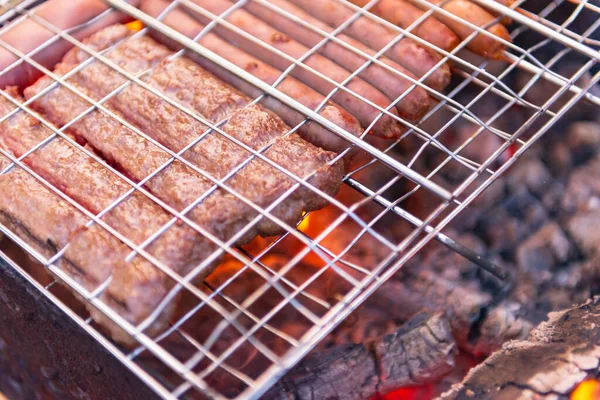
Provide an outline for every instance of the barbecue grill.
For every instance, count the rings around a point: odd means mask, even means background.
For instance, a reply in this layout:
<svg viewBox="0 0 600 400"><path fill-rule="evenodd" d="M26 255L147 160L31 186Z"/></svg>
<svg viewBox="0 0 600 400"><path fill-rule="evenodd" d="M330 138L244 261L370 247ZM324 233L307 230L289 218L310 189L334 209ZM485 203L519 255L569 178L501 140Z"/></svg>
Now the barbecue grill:
<svg viewBox="0 0 600 400"><path fill-rule="evenodd" d="M0 153L13 162L2 173L20 167L73 206L129 246L132 257L143 256L162 272L169 270L145 251L150 242L176 223L186 224L215 242L219 249L186 277L167 272L177 283L155 312L139 326L133 326L99 298L109 282L93 291L87 290L56 264L67 249L61 249L51 258L43 256L12 230L0 224L0 231L52 274L50 280L22 267L4 252L0 255L8 283L26 288L36 301L43 301L43 309L59 308L59 314L45 313L47 318L62 318L75 333L76 349L97 348L92 354L124 374L109 373L115 388L151 392L165 398L183 398L196 395L212 398L258 398L431 240L437 240L502 280L508 272L442 232L499 177L580 101L600 106L594 87L600 78L595 65L600 59L594 34L600 22L596 17L582 29L571 29L575 21L600 14L600 6L590 1L576 1L567 14L557 16L555 11L569 3L555 0L540 7L535 1L520 0L510 9L492 0L472 0L510 19L513 43L505 42L504 62L492 62L465 53L465 47L477 34L490 35L485 29L469 24L474 33L450 53L437 48L412 33L412 27L404 30L366 11L379 0L360 8L345 0L338 0L354 11L354 17L330 33L302 21L265 0L241 0L231 9L243 7L249 1L255 1L320 34L324 40L300 61L278 53L292 63L285 76L295 68L308 70L335 85L335 91L351 92L345 84L373 63L399 74L378 59L393 43L373 57L344 43L335 36L360 16L372 19L398 33L397 40L407 37L444 55L442 63L452 61L453 85L443 94L424 85L425 76L411 83L426 90L436 103L419 122L407 121L389 111L393 106L378 111L399 121L407 130L400 139L383 143L370 140L367 133L358 138L277 89L278 81L272 86L198 44L198 38L218 24L271 51L275 49L228 22L225 15L215 15L186 0L175 0L164 13L177 7L197 12L213 21L194 41L187 37L122 0L105 0L111 7L97 19L119 10L145 26L135 35L157 32L184 47L172 57L194 52L256 87L264 94L253 101L269 96L302 113L307 121L317 122L352 145L330 163L338 162L351 150L361 154L365 162L346 173L343 183L348 196L333 198L263 156L268 146L257 151L245 147L253 159L265 161L295 181L295 188L306 187L331 203L327 210L308 213L296 227L275 218L272 212L289 193L265 209L250 204L259 214L285 229L285 235L241 249L213 237L186 216L193 205L179 213L147 191L143 182L134 182L106 163L102 164L131 185L131 190L100 215L90 213L23 163L24 158L60 136L100 162L97 155L80 145L29 108L32 99L21 104L9 98L23 112L32 115L53 131L52 136L18 159L0 148ZM142 78L148 71L134 76L72 36L81 26L62 31L31 11L41 1L4 1L0 22L6 25L19 19L33 19L55 35L43 45L25 54L1 40L0 45L19 59L2 73L27 62L77 93L77 89L34 60L35 54L61 39L93 55L89 61L105 63L128 78L126 85L141 85L174 106L209 125L211 130L232 140L219 124L211 123L150 86ZM173 219L144 243L137 245L110 228L101 217L137 191L169 212ZM339 43L369 60L343 83L335 83L303 62L329 41ZM135 340L136 346L128 349L115 344L76 302L89 302ZM162 334L151 338L145 331L181 292L187 299L186 307ZM373 266L348 257L357 242L371 239L388 250L385 259ZM221 255L237 266L216 283L194 281L195 275ZM498 145L487 155L474 158L472 149L482 137L493 137ZM243 300L235 298L231 291L250 277L257 283ZM328 279L344 282L333 295L313 289ZM96 102L80 92L92 109L100 109L119 119L104 105L118 90ZM467 126L471 135L457 143L447 141L455 126ZM562 59L580 60L576 69L568 74L555 68ZM145 139L154 143L176 160L202 172L177 154L138 131ZM541 84L551 88L547 97L533 99L527 94ZM430 9L421 20L436 12L458 20L441 7L419 0ZM297 332L283 331L281 319L302 321ZM511 80L516 71L526 71L528 79L517 90ZM189 328L200 317L211 323L201 335ZM268 256L289 252L285 265L270 265ZM476 107L482 98L491 98L498 107L490 112ZM427 202L419 215L405 206L413 199ZM403 227L392 239L380 226L385 223ZM552 59L538 59L538 49L555 47ZM510 115L516 110L527 115L525 123L514 124ZM314 266L298 278L296 272L308 257ZM342 236L348 239L341 246L331 246L332 238ZM225 178L212 183L232 193ZM261 362L245 366L248 351ZM75 301L56 282L68 286L78 297ZM32 305L31 300L8 297L7 301ZM435 165L424 162L425 154L435 154ZM521 45L521 38L537 38L532 45ZM60 351L71 351L62 340L57 339ZM234 392L217 382L233 382ZM454 179L437 179L444 173ZM86 361L75 359L76 366Z"/></svg>

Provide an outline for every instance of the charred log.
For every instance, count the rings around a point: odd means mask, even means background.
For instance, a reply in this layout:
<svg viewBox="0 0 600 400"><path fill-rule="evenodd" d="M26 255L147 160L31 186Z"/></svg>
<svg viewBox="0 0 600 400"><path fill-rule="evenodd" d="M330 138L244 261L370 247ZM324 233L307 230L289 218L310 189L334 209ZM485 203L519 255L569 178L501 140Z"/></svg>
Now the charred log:
<svg viewBox="0 0 600 400"><path fill-rule="evenodd" d="M312 354L294 368L267 393L265 399L366 399L378 393L383 393L402 387L429 383L435 381L452 370L456 348L448 322L441 314L433 314L421 313L413 318L397 331L391 334L359 344L348 344L334 347L326 351Z"/></svg>
<svg viewBox="0 0 600 400"><path fill-rule="evenodd" d="M406 319L420 311L426 309L436 312L443 312L448 317L454 337L460 347L475 355L488 354L500 348L505 341L525 338L532 326L522 315L521 306L513 302L506 301L495 304L492 296L480 290L477 284L458 283L437 275L431 271L426 270L411 272L408 267L403 273L400 279L387 282L370 298L370 303L388 311L393 318Z"/></svg>
<svg viewBox="0 0 600 400"><path fill-rule="evenodd" d="M597 377L600 363L600 296L584 304L564 311L550 313L548 321L542 323L532 331L527 341L512 341L505 344L502 349L491 356L483 363L470 371L466 378L451 390L442 395L440 399L483 399L566 398L580 383L589 377Z"/></svg>

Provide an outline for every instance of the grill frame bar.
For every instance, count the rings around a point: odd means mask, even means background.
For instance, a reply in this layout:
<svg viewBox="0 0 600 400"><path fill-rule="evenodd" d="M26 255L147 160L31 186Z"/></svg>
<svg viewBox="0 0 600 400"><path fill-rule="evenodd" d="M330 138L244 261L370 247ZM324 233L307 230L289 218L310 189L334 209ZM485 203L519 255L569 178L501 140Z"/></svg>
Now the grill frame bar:
<svg viewBox="0 0 600 400"><path fill-rule="evenodd" d="M296 349L275 364L257 380L255 380L241 396L258 397L288 369L294 365L304 355L338 323L342 320L359 305L388 278L394 273L409 259L415 254L430 240L440 234L442 229L499 177L564 114L582 97L598 105L598 98L589 92L592 86L600 80L600 73L595 74L587 87L581 88L575 84L579 77L587 72L596 61L600 60L600 55L594 53L593 60L588 61L568 82L564 82L565 78L549 70L545 65L537 66L524 60L528 55L521 49L522 53L516 66L530 71L537 75L537 79L546 79L558 84L562 87L540 108L540 113L552 112L551 119L526 141L521 140L519 136L528 126L524 126L519 131L509 134L490 127L491 132L505 139L504 144L488 159L487 163L475 166L472 174L458 188L451 192L443 188L411 169L409 165L405 165L392 158L385 152L377 149L327 121L316 112L305 107L276 89L276 85L272 86L264 83L243 70L203 48L194 41L168 28L158 21L144 17L140 11L120 0L103 0L108 4L129 14L144 22L148 26L160 32L185 45L188 49L196 52L217 63L247 81L260 88L264 93L274 97L302 113L309 118L321 123L343 138L347 139L358 147L369 152L375 159L419 184L415 190L422 186L441 198L443 202L423 222L411 214L407 213L406 217L419 227L415 231L398 245L390 244L397 255L403 253L401 257L388 265L387 262L370 272L371 277L363 282L354 281L355 289L346 295L345 302L341 302L332 308L304 335L300 341L294 343ZM0 227L4 233L34 256L41 263L45 265L62 280L66 282L85 298L100 309L139 340L143 347L151 351L161 358L168 361L171 366L189 381L172 392L165 392L163 387L154 380L145 382L151 387L158 391L160 395L169 398L177 398L178 394L184 394L192 385L210 395L219 398L220 394L211 390L202 379L192 374L190 366L195 365L195 359L191 358L188 362L184 364L175 359L152 339L143 334L143 330L150 322L137 327L132 327L97 298L106 285L100 287L91 293L86 290L75 282L54 264L65 253L65 248L50 260L38 254L25 243L4 227ZM21 162L28 155L41 148L57 136L67 140L71 140L61 132L67 127L58 130L48 123L47 127L53 129L53 134L25 155L16 159L0 148L0 153L11 160L12 164L3 172L7 172L11 168L18 166L34 176L52 190L90 217L92 223L98 223L110 232L110 228L100 219L103 214L93 215L54 188ZM141 192L155 202L161 205L173 215L172 223L180 219L191 226L196 225L184 216L187 210L177 212L148 192L142 187L146 180L138 183L128 181L133 186L130 191L108 208L105 212L109 211L135 191ZM320 246L321 236L315 239L305 238L301 233L297 233L294 228L284 224L288 234L294 235L306 245L305 251L324 251ZM368 191L356 184L352 185L352 179L351 175L348 180L352 186L360 191L368 198L383 202L387 210L394 210L397 206L398 201L390 202L377 191ZM491 168L492 163L514 143L518 143L522 146L497 171ZM464 200L459 201L457 197L465 190L482 174L487 171L491 176ZM140 255L151 260L151 262L168 273L169 268L161 265L145 252L144 248L154 236L145 243L141 245L128 244L132 249L131 256ZM567 91L574 93L575 97L571 98L559 111L553 112L548 109L551 104ZM112 346L113 354L123 361L127 360L126 365L131 368L130 364L135 365L139 369L138 365L130 361L131 354L127 356L103 338L101 342L104 347ZM558 36L564 44L571 45L575 43L572 47L578 50L582 47L586 49L584 53L589 53L589 48L560 33L553 33L550 37ZM198 172L203 173L199 169L183 159L180 154L176 154L157 144L172 156L171 162L176 160L187 164ZM513 10L508 11L502 6L493 5L520 23L525 17ZM293 300L293 296L302 295L302 287L294 287L286 282L286 286L292 286L293 293L287 293L286 289L280 286L280 289ZM545 33L549 28L537 22L528 20L524 24L529 28L533 27ZM455 205L454 210L435 225L433 223L451 203ZM220 250L230 253L235 257L239 257L239 252L230 252L233 241L229 243L219 243ZM254 150L249 149L252 155L251 159L257 157L266 162L270 162L262 153L266 149ZM189 283L188 277L176 277L177 281L190 291L194 291L193 287ZM407 30L396 29L402 31L397 40L405 36L414 39L418 42L424 42ZM240 261L250 265L260 261L260 257L241 257ZM109 98L112 94L99 101L92 101L91 109L103 109L102 103ZM475 67L472 80L477 79L475 75L487 75L484 68L469 65ZM81 47L81 43L63 32L59 36ZM277 203L265 210L258 210L261 216L273 219L273 216L269 214L269 210L275 207ZM266 281L271 285L278 285L277 281L285 279L280 271L278 274L272 274L278 279ZM470 106L463 106L462 110L457 110L457 118L470 113ZM442 94L437 94L444 100L440 104L454 103L453 97ZM388 23L362 11L357 11L357 16L367 16L384 24ZM97 331L84 321L86 328L94 337L101 336ZM33 99L23 104L18 105L18 110L34 114L26 107ZM20 54L20 60L35 64L30 55ZM434 145L436 135L431 135L425 132L428 141L426 145ZM195 291L199 298L203 302L210 302L211 297ZM222 356L216 359L215 368L222 367L225 357ZM101 54L94 54L89 60L99 60L106 63ZM73 315L69 308L63 305L61 309L67 312L70 318L81 318ZM79 145L80 150L85 152L88 156L97 158L99 162L103 161ZM383 65L376 57L372 57L365 65L372 63ZM488 123L480 122L475 114L475 121L481 123L481 130L489 127ZM450 158L460 156L460 150L452 152L448 151ZM235 325L235 318L229 315L224 321ZM244 338L251 342L253 330L249 330ZM128 83L142 84L138 76ZM446 58L456 59L454 52L445 54ZM215 124L215 130L221 134L227 135L217 127L223 122ZM57 84L65 85L64 78L56 78ZM489 5L490 0L475 0L479 3ZM516 94L513 100L518 102L522 100L521 95ZM127 239L119 236L116 232L112 233L127 244ZM27 15L26 6L23 6L21 11L15 9L17 14L22 11ZM488 86L489 91L498 90L493 84ZM330 34L328 40L336 41L335 34ZM227 185L219 186L219 182L214 182L217 187L227 189ZM266 324L255 325L255 329L264 328ZM136 375L145 374L143 370L135 370ZM346 0L338 0L349 6L359 8L351 5ZM204 234L208 234L200 226L196 228ZM475 31L486 34L488 33L479 28ZM298 185L302 185L302 180L297 177L293 177L298 180ZM495 114L499 117L504 114L500 110ZM189 2L187 0L181 0L173 4ZM499 79L494 79L494 83L502 84ZM4 254L0 252L0 258L7 259ZM424 237L421 240L416 238L422 233ZM346 208L348 214L352 215L352 210ZM294 267L293 259L290 263L290 269ZM343 83L338 85L338 89L343 89ZM471 142L462 144L461 148L465 147ZM338 207L344 208L343 204L337 203ZM324 254L325 258L333 256L330 254ZM414 85L423 85L419 80ZM292 133L299 127L295 127L288 134ZM147 178L148 179L161 171L162 169ZM8 114L0 122L12 115ZM581 3L582 8L588 3ZM263 267L256 267L259 272ZM147 140L152 141L152 139L145 136ZM158 231L156 237L163 232ZM6 43L1 44L7 49ZM512 44L507 47L514 49ZM412 126L411 129L418 128L417 126ZM335 204L335 199L329 199ZM212 125L203 121L207 126ZM335 228L332 223L331 231ZM222 315L228 314L223 310ZM105 167L110 168L109 166L102 163ZM239 2L242 6L245 1ZM433 9L440 8L434 5ZM138 134L145 135L142 131ZM220 294L215 291L215 296ZM257 0L260 4L263 0ZM374 3L378 0L374 0L370 3ZM239 312L245 312L241 308ZM110 113L109 109L104 111ZM218 242L217 238L212 239ZM121 122L126 124L126 120ZM118 172L114 172L122 177ZM228 178L223 178L224 182ZM368 224L365 229L369 229ZM155 94L160 95L159 91Z"/></svg>

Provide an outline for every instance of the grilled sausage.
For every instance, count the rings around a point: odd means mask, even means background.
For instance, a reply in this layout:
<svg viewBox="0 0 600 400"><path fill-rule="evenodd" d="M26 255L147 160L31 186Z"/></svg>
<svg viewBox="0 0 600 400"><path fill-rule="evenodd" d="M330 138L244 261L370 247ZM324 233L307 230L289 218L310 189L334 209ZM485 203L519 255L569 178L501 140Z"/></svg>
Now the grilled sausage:
<svg viewBox="0 0 600 400"><path fill-rule="evenodd" d="M61 30L71 28L86 23L103 12L108 8L102 0L48 0L35 9L35 14ZM0 37L5 42L24 53L28 53L55 36L53 32L31 18L14 21ZM25 62L0 75L0 88L14 85L23 88L41 76L42 72L29 63ZM59 40L35 54L32 58L47 68L52 68L72 46L67 40ZM89 25L84 26L71 34L76 38L81 39L107 26L130 19L121 13L113 12ZM0 72L19 59L8 49L0 46ZM136 5L140 0L134 0L129 2Z"/></svg>
<svg viewBox="0 0 600 400"><path fill-rule="evenodd" d="M368 10L376 15L404 29L408 28L416 21L424 15L423 11L404 0L380 0ZM446 26L435 18L430 16L411 29L415 35L445 51L449 52L457 46L460 41L456 34ZM365 7L371 0L351 0L354 4L361 7Z"/></svg>
<svg viewBox="0 0 600 400"><path fill-rule="evenodd" d="M495 17L477 5L467 0L453 0L446 2L442 0L427 0L434 4L439 4L445 10L454 15L479 27L487 26L495 21ZM498 59L502 58L505 48L504 44L493 37L479 34L467 43L467 48L477 54L492 59ZM438 12L435 16L450 28L463 40L473 33L473 29L461 22L445 16ZM497 23L485 29L490 33L500 38L510 42L511 38L506 28L501 23Z"/></svg>
<svg viewBox="0 0 600 400"><path fill-rule="evenodd" d="M214 123L228 119L222 130L255 150L271 144L263 155L300 178L312 176L308 181L329 195L335 195L341 183L344 168L338 163L333 166L326 165L335 155L310 145L295 134L284 135L290 130L280 119L257 104L252 104L250 99L226 85L183 56L163 63L172 53L148 37L124 40L105 56L133 74L155 68L146 78L148 84L170 96ZM247 162L251 154L215 131L206 135L181 156L217 180L234 173L225 183L237 194L222 190L209 196L193 210L194 220L222 240L227 241L252 222L257 213L239 198L247 199L263 209L270 206L292 187L294 181L264 162L257 159ZM199 138L209 128L195 118L179 110L138 85L130 85L107 101L107 105L114 107L129 121L147 135L175 152L181 151ZM140 136L121 130L119 136L106 130L91 136L90 131L94 129L93 120L87 130L74 125L76 133L139 181L148 176L147 168L141 168L147 161L148 143ZM93 98L101 98L125 82L125 78L102 62L94 62L72 76L70 81ZM324 207L328 202L321 196L303 186L288 195L271 213L289 224L295 224L303 212ZM195 184L184 176L168 180L160 179L161 174L147 182L158 181L152 190L166 201ZM253 223L240 243L253 238L257 233L266 236L280 234L284 229L266 217L257 223ZM35 103L51 115L57 115L56 107L78 101L68 97L68 89L57 98L44 102L48 94ZM74 49L63 58L67 62L59 65L57 73L63 74L88 58L89 54L81 49ZM87 39L87 43L104 42L106 36L114 35L117 39L127 30L122 27L113 27L100 32ZM25 93L29 98L49 84L45 82ZM61 119L62 125L72 117L66 112Z"/></svg>
<svg viewBox="0 0 600 400"><path fill-rule="evenodd" d="M40 254L48 258L56 254L55 247L62 248L69 244L65 254L55 264L71 278L91 293L112 276L111 284L97 297L131 324L139 324L157 307L160 301L166 294L165 276L160 274L151 264L138 257L129 263L123 262L128 254L128 248L96 224L86 229L87 218L23 170L17 169L0 177L0 189L4 193L0 198L0 222L17 235ZM105 315L94 308L89 302L85 304L94 320L108 331L116 342L132 347L137 343L132 338ZM145 332L149 335L156 335L168 326L168 319L172 313L166 312Z"/></svg>
<svg viewBox="0 0 600 400"><path fill-rule="evenodd" d="M43 177L53 182L59 188L93 213L100 213L106 209L123 194L130 190L130 186L124 182L116 179L108 170L63 140L54 140L24 160ZM136 192L118 205L103 217L107 224L137 244L142 243L170 219L161 208L142 195ZM201 244L203 238L187 228L173 226L147 248L155 258L178 271L186 271L204 258L205 249ZM0 124L0 145L19 157L38 143L50 136L52 132L33 118L22 112L5 123ZM75 117L90 107L83 102L82 108L77 109L77 103L69 102L55 105L58 113L65 109L73 109L72 113ZM3 97L0 112L4 115L14 108ZM99 119L90 118L90 126ZM112 130L106 135L119 132Z"/></svg>
<svg viewBox="0 0 600 400"><path fill-rule="evenodd" d="M358 75L392 99L396 99L407 93L404 97L396 106L400 116L409 120L415 121L421 118L429 108L428 95L424 89L417 87L409 80L375 64L371 64ZM270 9L253 1L246 4L246 9L272 26L309 47L314 47L324 39L321 35L286 18ZM318 50L325 56L350 71L354 71L361 67L368 60L339 44L332 41L329 41ZM313 26L326 32L333 31L328 25L313 17L302 9L285 0L270 0L270 3L292 14ZM376 53L372 50L360 42L344 34L337 34L337 38L373 57ZM379 59L398 71L414 80L418 79L414 74L389 59L383 57Z"/></svg>
<svg viewBox="0 0 600 400"><path fill-rule="evenodd" d="M100 297L130 323L137 325L146 319L156 308L172 285L166 275L143 258L137 256L129 265L124 261L131 250L97 224L85 229L87 218L23 171L16 169L0 178L0 211L9 219L22 226L41 243L47 243L59 250L70 244L64 256L70 261L62 264L75 279L90 291L94 291L112 275L112 280ZM34 171L47 181L94 214L100 214L130 190L131 186L63 139L56 138L22 160ZM139 192L135 192L105 214L102 221L137 245L142 244L171 219L161 208ZM184 274L205 259L207 250L216 247L187 227L174 224L146 248L149 253L177 273ZM0 125L0 147L14 156L20 157L53 133L33 117L19 111ZM98 312L95 319L109 330L115 339L123 343L130 343L131 338ZM164 328L170 317L171 308L155 322L147 333L156 334ZM0 115L6 115L16 107L2 96L0 102ZM211 271L208 267L199 278L205 276ZM15 90L9 93L16 97Z"/></svg>
<svg viewBox="0 0 600 400"><path fill-rule="evenodd" d="M437 54L420 46L413 41L405 38L399 41L385 53L389 57L412 72L420 78L430 71L433 71L424 82L436 91L442 91L450 81L450 70L447 64L436 67L442 58ZM378 52L396 38L397 34L369 18L365 16L359 17L345 29L345 33L362 42ZM354 11L337 0L323 0L316 2L309 0L290 0L316 17L334 27L338 27L355 15Z"/></svg>
<svg viewBox="0 0 600 400"><path fill-rule="evenodd" d="M244 10L236 10L228 15L226 20L239 28L280 51L296 59L303 57L310 49L273 28ZM273 66L281 70L287 69L292 63L269 49L267 49L247 39L223 26L218 25L213 29L221 36L233 44L254 55ZM333 95L333 100L352 113L361 123L366 128L381 115L380 111L352 94L340 89ZM342 83L351 73L330 60L317 53L304 60L305 64L336 82ZM390 99L360 78L356 77L345 85L350 91L360 95L382 108L386 108L392 103ZM325 95L331 93L335 86L312 72L296 65L291 74L308 85ZM397 138L402 134L403 130L399 123L388 115L382 115L371 131L375 135L387 138ZM196 4L214 14L221 14L233 5L229 0L192 0ZM203 18L197 13L193 13L204 23L208 23L209 19ZM390 109L390 113L397 114L395 109Z"/></svg>
<svg viewBox="0 0 600 400"><path fill-rule="evenodd" d="M228 43L215 34L208 32L199 41L203 46L249 72L266 83L273 85L281 75L282 72ZM309 120L300 128L299 133L305 140L325 149L339 153L349 146L348 142L315 122ZM286 77L277 85L277 89L311 109L315 110L324 100L323 96L294 78ZM218 77L254 99L258 97L263 93L257 88L215 64L193 52L188 52L187 56ZM328 102L318 113L330 121L356 136L360 135L362 131L360 124L354 117L345 110L332 102ZM191 38L194 38L204 27L188 15L180 10L171 10L161 21ZM306 118L300 113L271 97L267 96L261 101L265 106L275 112L290 126L296 126ZM152 16L158 16L169 3L162 0L145 0L141 6L142 10ZM155 34L158 39L174 47L178 45L159 35Z"/></svg>

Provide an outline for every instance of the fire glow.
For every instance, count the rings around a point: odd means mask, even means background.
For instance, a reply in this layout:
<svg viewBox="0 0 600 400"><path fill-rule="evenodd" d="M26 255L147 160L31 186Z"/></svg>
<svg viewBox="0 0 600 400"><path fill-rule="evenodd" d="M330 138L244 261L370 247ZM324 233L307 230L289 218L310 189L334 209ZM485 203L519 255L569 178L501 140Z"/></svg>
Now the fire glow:
<svg viewBox="0 0 600 400"><path fill-rule="evenodd" d="M143 23L141 21L135 20L125 25L131 30L137 32L141 31L144 27Z"/></svg>
<svg viewBox="0 0 600 400"><path fill-rule="evenodd" d="M595 380L586 380L578 385L571 395L571 400L596 400L600 399L600 382Z"/></svg>
<svg viewBox="0 0 600 400"><path fill-rule="evenodd" d="M432 399L434 395L433 385L426 385L422 386L407 387L392 392L385 395L380 395L376 396L373 400L423 400Z"/></svg>

